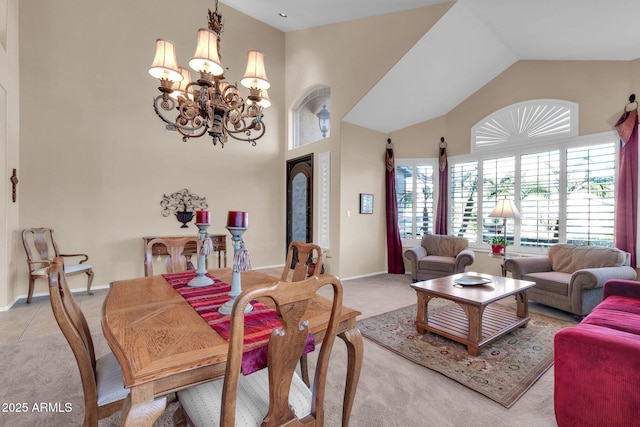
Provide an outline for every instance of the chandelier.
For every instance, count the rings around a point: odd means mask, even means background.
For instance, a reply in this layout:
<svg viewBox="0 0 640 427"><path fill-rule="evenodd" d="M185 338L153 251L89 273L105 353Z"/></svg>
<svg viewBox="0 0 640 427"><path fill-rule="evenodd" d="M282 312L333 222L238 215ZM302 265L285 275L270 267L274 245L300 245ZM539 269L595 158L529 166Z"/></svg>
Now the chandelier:
<svg viewBox="0 0 640 427"><path fill-rule="evenodd" d="M191 73L188 69L177 66L174 43L161 39L157 39L155 57L149 71L152 76L160 80L159 95L154 98L154 110L169 130L174 130L180 133L183 141L209 134L215 146L219 141L223 148L229 136L234 139L249 142L253 147L265 132L265 125L262 120L263 110L271 105L267 92L270 86L265 71L262 51L249 50L246 71L240 83L249 90L249 94L245 100L236 85L225 82L224 69L221 63L219 50L220 36L223 30L222 16L218 12L218 1L216 0L214 12L208 10L208 29L198 29L196 53L188 62L190 68L200 75L195 82L191 82Z"/></svg>

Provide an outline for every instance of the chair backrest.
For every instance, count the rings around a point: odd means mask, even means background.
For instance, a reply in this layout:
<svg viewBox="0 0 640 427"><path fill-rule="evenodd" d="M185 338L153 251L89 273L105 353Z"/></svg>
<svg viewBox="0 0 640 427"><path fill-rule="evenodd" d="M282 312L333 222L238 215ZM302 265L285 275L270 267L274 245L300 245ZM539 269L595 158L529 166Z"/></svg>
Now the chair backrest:
<svg viewBox="0 0 640 427"><path fill-rule="evenodd" d="M187 244L191 243L196 245L196 256L200 252L201 242L197 237L175 237L159 238L153 239L148 242L146 247L145 266L145 276L154 276L153 267L153 247L156 245L165 245L167 256L165 265L166 267L166 273L175 273L187 271L189 268L187 259L183 253Z"/></svg>
<svg viewBox="0 0 640 427"><path fill-rule="evenodd" d="M428 255L435 255L452 257L456 257L462 250L466 249L469 245L468 239L459 236L445 235L425 234L421 240L421 244L426 250Z"/></svg>
<svg viewBox="0 0 640 427"><path fill-rule="evenodd" d="M317 276L322 274L322 252L321 247L313 243L297 242L291 242L288 247L287 258L281 278L284 281L300 281L311 275ZM314 265L313 273L309 274L310 265Z"/></svg>
<svg viewBox="0 0 640 427"><path fill-rule="evenodd" d="M49 291L51 305L55 319L68 342L78 365L82 382L84 396L85 410L84 426L97 425L98 421L97 389L95 372L96 362L93 342L86 319L76 302L67 284L62 257L55 257L48 269Z"/></svg>
<svg viewBox="0 0 640 427"><path fill-rule="evenodd" d="M239 295L231 313L231 322L228 359L225 372L220 425L227 427L235 426L236 400L243 351L244 329L244 311L247 304L256 298L267 298L272 299L283 327L271 334L268 346L267 364L269 381L269 410L262 425L263 427L284 425L291 420L295 420L296 416L289 404L289 392L295 369L302 354L309 334L308 318L313 315L312 300L321 287L330 286L333 291L332 309L328 322L328 327L323 339L318 356L312 390L311 414L305 418L305 426L323 426L324 418L324 394L329 361L341 314L343 291L341 282L337 277L329 275L321 275L297 282L278 282L272 285L248 290Z"/></svg>
<svg viewBox="0 0 640 427"><path fill-rule="evenodd" d="M49 261L60 255L58 247L53 237L53 230L50 228L30 228L22 230L22 241L27 257L27 261L29 265L30 271L38 269L49 264ZM42 260L47 261L46 263L37 263Z"/></svg>
<svg viewBox="0 0 640 427"><path fill-rule="evenodd" d="M628 253L619 249L611 247L605 247L567 244L556 244L549 247L547 255L552 266L552 270L572 274L578 270L590 268L618 267L624 265L629 265L627 261L631 258Z"/></svg>

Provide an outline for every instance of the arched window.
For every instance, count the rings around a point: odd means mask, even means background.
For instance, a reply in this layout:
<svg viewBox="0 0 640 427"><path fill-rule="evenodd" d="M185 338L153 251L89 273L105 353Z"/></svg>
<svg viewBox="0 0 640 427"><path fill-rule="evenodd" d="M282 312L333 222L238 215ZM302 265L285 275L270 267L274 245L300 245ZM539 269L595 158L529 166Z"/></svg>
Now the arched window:
<svg viewBox="0 0 640 427"><path fill-rule="evenodd" d="M507 142L513 143L522 142L542 142L548 140L578 135L578 104L567 101L548 99L530 100L508 106L491 114L478 122L471 130L471 145L472 151L479 149L488 148Z"/></svg>
<svg viewBox="0 0 640 427"><path fill-rule="evenodd" d="M297 148L307 144L312 143L330 136L330 88L327 86L320 86L312 89L305 95L293 110L293 148Z"/></svg>

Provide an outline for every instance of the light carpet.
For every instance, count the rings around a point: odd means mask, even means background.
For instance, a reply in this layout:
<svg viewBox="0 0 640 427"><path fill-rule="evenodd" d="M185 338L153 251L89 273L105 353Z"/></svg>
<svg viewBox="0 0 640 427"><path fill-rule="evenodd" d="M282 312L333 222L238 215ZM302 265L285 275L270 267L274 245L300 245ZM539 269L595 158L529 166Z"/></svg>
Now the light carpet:
<svg viewBox="0 0 640 427"><path fill-rule="evenodd" d="M526 328L519 328L483 348L478 356L471 356L468 352L466 346L429 332L418 334L415 328L416 304L359 321L358 326L364 336L392 351L420 365L438 372L477 392L482 394L509 409L553 364L553 337L558 330L574 323L535 313L530 314L531 319ZM452 302L440 299L430 301L429 312L433 313L451 306ZM501 309L513 311L509 306Z"/></svg>

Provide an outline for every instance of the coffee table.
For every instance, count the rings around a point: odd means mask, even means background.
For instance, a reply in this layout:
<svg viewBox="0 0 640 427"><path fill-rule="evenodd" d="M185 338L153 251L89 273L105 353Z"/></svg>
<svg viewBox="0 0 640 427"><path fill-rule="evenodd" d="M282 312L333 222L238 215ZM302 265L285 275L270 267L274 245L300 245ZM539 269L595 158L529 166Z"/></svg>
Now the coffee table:
<svg viewBox="0 0 640 427"><path fill-rule="evenodd" d="M530 319L528 312L527 289L535 285L535 282L471 272L467 272L415 283L411 285L417 292L417 308L416 329L419 334L429 331L466 345L469 353L474 356L478 355L482 347L502 336L519 327L525 327ZM442 298L456 302L454 306L431 315L428 312L428 304L434 298ZM516 296L517 308L515 313L493 307L490 304L512 295Z"/></svg>

